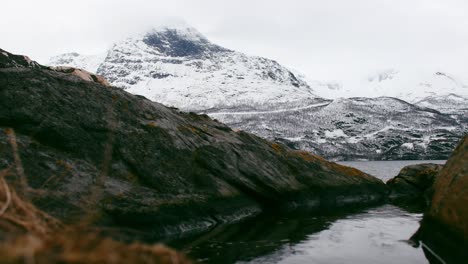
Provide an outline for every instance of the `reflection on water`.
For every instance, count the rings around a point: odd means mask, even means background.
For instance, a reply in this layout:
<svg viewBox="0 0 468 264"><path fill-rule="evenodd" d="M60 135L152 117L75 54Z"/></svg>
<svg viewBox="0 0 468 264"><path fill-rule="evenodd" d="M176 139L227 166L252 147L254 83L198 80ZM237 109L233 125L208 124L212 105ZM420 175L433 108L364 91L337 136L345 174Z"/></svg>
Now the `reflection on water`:
<svg viewBox="0 0 468 264"><path fill-rule="evenodd" d="M287 244L270 254L244 262L251 263L340 263L428 263L421 248L413 248L407 241L419 227L418 221L422 218L422 214L410 214L399 208L391 205L385 205L337 220L326 229L306 236L304 240L296 244Z"/></svg>
<svg viewBox="0 0 468 264"><path fill-rule="evenodd" d="M187 244L182 241L172 245L183 250L194 259L206 263L234 263L241 260L251 260L259 256L267 255L277 251L282 251L284 246L295 245L307 240L308 235L320 232L329 228L332 223L338 219L345 217L343 214L339 214L324 216L312 216L298 212L287 216L269 215L262 215L252 219L236 224L220 227L196 239L188 239L189 243Z"/></svg>
<svg viewBox="0 0 468 264"><path fill-rule="evenodd" d="M203 263L370 263L428 263L421 248L415 248L407 241L415 232L418 228L422 213L409 213L404 210L392 205L384 205L358 212L323 216L312 216L304 214L298 214L287 216L276 216L266 215L241 223L218 228L207 234L187 243L180 241L173 246L183 249L191 258Z"/></svg>
<svg viewBox="0 0 468 264"><path fill-rule="evenodd" d="M186 252L190 257L202 263L337 263L428 263L420 246L415 246L407 241L417 230L422 216L422 212L416 212L390 205L384 205L376 207L335 213L331 215L315 215L305 212L297 212L286 215L262 215L240 223L219 227L201 236L171 243L171 245ZM385 180L396 175L401 168L410 164L425 163L425 161L388 161L386 162L342 162L347 165L355 167ZM444 163L444 161L426 161L436 163Z"/></svg>

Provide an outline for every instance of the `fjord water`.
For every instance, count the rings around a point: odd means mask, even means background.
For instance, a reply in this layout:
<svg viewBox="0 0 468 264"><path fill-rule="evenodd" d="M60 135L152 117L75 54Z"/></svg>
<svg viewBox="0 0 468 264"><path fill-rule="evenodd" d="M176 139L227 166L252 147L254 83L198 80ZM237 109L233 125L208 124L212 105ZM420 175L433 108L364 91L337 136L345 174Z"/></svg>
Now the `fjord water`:
<svg viewBox="0 0 468 264"><path fill-rule="evenodd" d="M351 161L337 162L340 164L356 168L360 170L370 174L381 179L385 182L397 175L402 168L408 165L417 164L431 163L440 164L445 164L446 160L402 160L400 161Z"/></svg>
<svg viewBox="0 0 468 264"><path fill-rule="evenodd" d="M237 224L219 227L201 236L184 241L175 242L173 246L183 250L192 258L202 263L319 263L335 264L354 263L428 263L422 248L409 242L409 238L417 231L423 211L409 207L402 208L394 205L387 204L363 209L350 209L344 212L325 213L320 215L304 212L295 212L288 215L262 215ZM446 161L359 161L355 162L340 162L341 164L354 167L380 178L385 181L397 175L401 168L409 164L432 163L442 164Z"/></svg>

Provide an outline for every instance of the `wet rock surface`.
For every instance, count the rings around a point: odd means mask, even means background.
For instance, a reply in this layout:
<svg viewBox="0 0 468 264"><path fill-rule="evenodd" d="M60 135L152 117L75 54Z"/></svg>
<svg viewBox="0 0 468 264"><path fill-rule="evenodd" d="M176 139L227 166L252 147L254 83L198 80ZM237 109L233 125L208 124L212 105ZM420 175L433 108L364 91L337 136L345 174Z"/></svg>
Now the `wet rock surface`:
<svg viewBox="0 0 468 264"><path fill-rule="evenodd" d="M441 263L441 258L444 263L465 263L468 256L468 216L468 136L465 136L455 150L452 155L438 175L434 185L434 193L430 209L425 215L420 229L414 237L423 245L426 254L431 263Z"/></svg>
<svg viewBox="0 0 468 264"><path fill-rule="evenodd" d="M436 220L446 224L459 234L463 236L465 240L468 240L468 161L468 136L465 136L460 143L438 176L434 186L434 195L431 208L428 215Z"/></svg>
<svg viewBox="0 0 468 264"><path fill-rule="evenodd" d="M465 136L455 150L445 166L438 176L434 186L434 196L429 214L432 217L452 227L460 233L468 241L468 207L466 206L468 203L468 136Z"/></svg>
<svg viewBox="0 0 468 264"><path fill-rule="evenodd" d="M235 132L228 127L206 116L180 112L116 88L104 86L96 82L89 82L68 73L28 67L11 67L7 65L0 70L0 169L14 165L15 144L30 186L34 191L31 198L38 207L65 221L76 221L77 217L95 212L93 222L106 228L112 234L129 238L151 239L203 231L223 223L236 221L263 211L304 206L317 209L374 203L383 199L388 188L379 180L356 169L335 164L304 151L295 151L244 132Z"/></svg>

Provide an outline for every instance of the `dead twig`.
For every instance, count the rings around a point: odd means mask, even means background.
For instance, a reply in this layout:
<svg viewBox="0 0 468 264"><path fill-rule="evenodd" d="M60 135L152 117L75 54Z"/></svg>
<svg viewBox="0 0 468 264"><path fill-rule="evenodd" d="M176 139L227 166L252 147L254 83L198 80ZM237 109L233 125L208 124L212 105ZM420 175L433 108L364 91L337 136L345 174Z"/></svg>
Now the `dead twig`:
<svg viewBox="0 0 468 264"><path fill-rule="evenodd" d="M21 159L19 154L17 141L16 136L14 129L10 128L6 128L5 132L8 136L8 141L11 147L12 147L12 151L15 165L16 171L19 181L18 180L21 189L25 192L29 189L27 180L25 176L24 170Z"/></svg>
<svg viewBox="0 0 468 264"><path fill-rule="evenodd" d="M4 190L5 190L6 200L4 204L0 210L0 216L2 216L8 208L10 206L11 200L11 193L7 184L4 178L2 177L0 177L0 181L2 182Z"/></svg>
<svg viewBox="0 0 468 264"><path fill-rule="evenodd" d="M10 169L11 168L7 168L0 172L0 179L2 183L3 187L3 188L5 191L6 200L4 204L0 210L0 216L2 216L11 204L11 193L7 183L6 182L4 177L7 175Z"/></svg>

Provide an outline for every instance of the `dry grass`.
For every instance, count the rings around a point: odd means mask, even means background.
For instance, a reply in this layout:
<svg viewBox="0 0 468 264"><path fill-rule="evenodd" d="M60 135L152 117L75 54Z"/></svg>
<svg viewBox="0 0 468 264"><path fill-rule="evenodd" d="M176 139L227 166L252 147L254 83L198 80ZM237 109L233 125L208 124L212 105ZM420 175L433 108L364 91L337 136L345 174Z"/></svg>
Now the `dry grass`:
<svg viewBox="0 0 468 264"><path fill-rule="evenodd" d="M8 142L10 145L12 149L12 153L15 165L16 173L17 177L16 182L20 185L17 187L23 190L27 190L29 186L26 178L24 173L24 169L19 155L18 147L16 138L16 134L14 130L10 128L9 128L5 130L5 132L8 136Z"/></svg>
<svg viewBox="0 0 468 264"><path fill-rule="evenodd" d="M4 175L0 175L0 181L2 182L2 186L0 190L0 199L2 202L2 210L0 216L0 230L14 234L20 234L33 233L39 235L48 235L53 230L62 226L60 222L54 218L37 209L36 207L20 198L14 190L9 187L4 178Z"/></svg>
<svg viewBox="0 0 468 264"><path fill-rule="evenodd" d="M183 255L162 245L147 245L139 243L127 244L116 241L109 238L103 238L96 234L84 233L79 229L62 225L59 221L35 208L32 204L24 201L17 195L15 191L10 189L2 176L1 181L3 186L0 192L0 198L3 202L0 218L0 228L3 239L0 243L0 263L39 263L110 263L114 264L127 263L191 263Z"/></svg>
<svg viewBox="0 0 468 264"><path fill-rule="evenodd" d="M9 141L13 154L14 165L0 171L0 263L24 263L28 264L57 263L110 263L114 264L127 263L191 263L186 257L179 253L162 245L148 245L140 243L127 244L103 237L98 234L86 232L86 225L90 224L93 217L94 211L89 211L89 215L85 216L74 226L66 226L58 220L41 211L28 201L28 193L32 191L28 185L21 162L14 130L8 128ZM99 175L98 184L89 197L98 202L101 195L103 180L107 175L112 149L113 136L111 134L104 152L104 157L101 174Z"/></svg>

